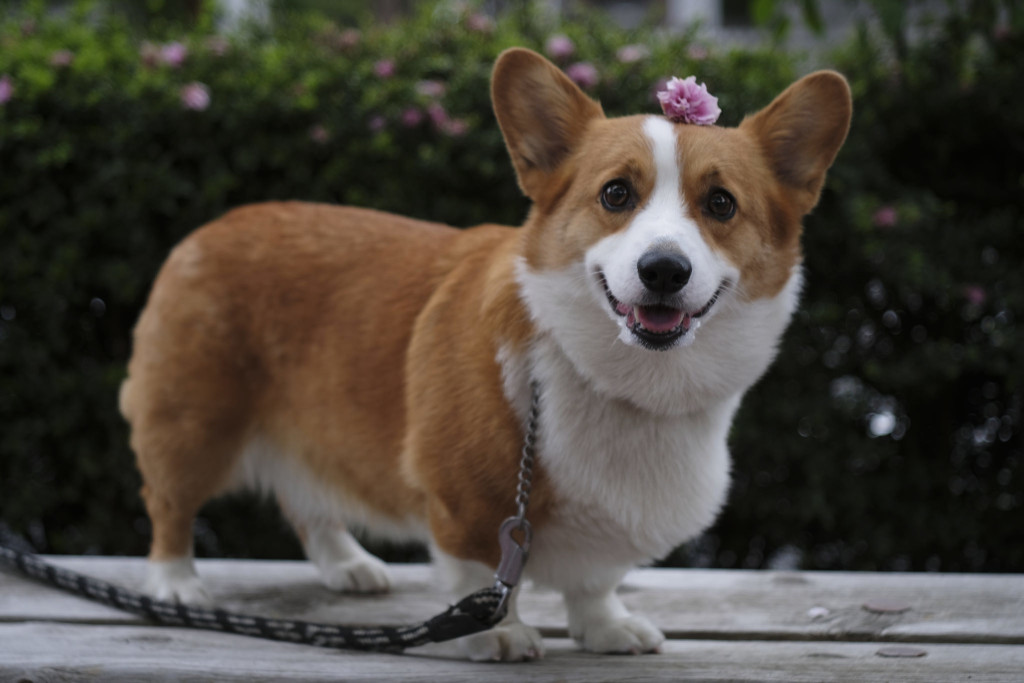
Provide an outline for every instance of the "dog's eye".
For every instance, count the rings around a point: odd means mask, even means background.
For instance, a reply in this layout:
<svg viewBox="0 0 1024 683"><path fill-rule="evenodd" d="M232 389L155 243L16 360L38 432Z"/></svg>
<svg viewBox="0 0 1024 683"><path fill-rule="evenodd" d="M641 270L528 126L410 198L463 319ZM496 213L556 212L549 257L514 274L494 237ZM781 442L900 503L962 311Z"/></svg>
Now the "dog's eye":
<svg viewBox="0 0 1024 683"><path fill-rule="evenodd" d="M734 197L727 191L720 189L716 189L709 195L706 206L709 213L718 220L727 220L733 217L736 211L736 203Z"/></svg>
<svg viewBox="0 0 1024 683"><path fill-rule="evenodd" d="M623 180L613 180L606 184L601 191L601 202L604 208L610 211L620 211L626 209L631 205L632 195L630 188Z"/></svg>

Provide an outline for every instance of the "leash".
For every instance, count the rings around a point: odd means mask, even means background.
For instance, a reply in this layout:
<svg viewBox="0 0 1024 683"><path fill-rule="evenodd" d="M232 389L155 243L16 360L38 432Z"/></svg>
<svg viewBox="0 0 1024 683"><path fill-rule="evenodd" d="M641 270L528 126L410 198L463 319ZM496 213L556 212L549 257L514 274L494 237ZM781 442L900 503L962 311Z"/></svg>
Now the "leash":
<svg viewBox="0 0 1024 683"><path fill-rule="evenodd" d="M471 594L437 615L421 623L399 626L350 626L254 616L154 599L142 593L128 590L111 583L55 566L27 549L18 548L29 545L16 537L11 540L0 537L0 563L25 576L114 608L141 616L160 625L195 628L328 648L390 652L395 652L430 643L442 642L484 631L494 627L507 615L510 597L520 578L528 556L532 533L526 514L531 489L539 411L539 390L536 383L531 383L532 400L519 468L516 500L517 514L505 520L498 529L501 554L494 585Z"/></svg>
<svg viewBox="0 0 1024 683"><path fill-rule="evenodd" d="M359 627L318 623L231 613L221 609L208 609L175 602L155 600L141 593L127 590L113 584L55 566L30 553L20 551L4 543L0 543L0 561L26 576L103 604L144 617L161 625L202 629L330 648L381 651L398 651L433 642L440 642L486 630L497 624L507 613L507 603L501 590L493 587L481 590L463 599L445 611L422 623L403 626Z"/></svg>

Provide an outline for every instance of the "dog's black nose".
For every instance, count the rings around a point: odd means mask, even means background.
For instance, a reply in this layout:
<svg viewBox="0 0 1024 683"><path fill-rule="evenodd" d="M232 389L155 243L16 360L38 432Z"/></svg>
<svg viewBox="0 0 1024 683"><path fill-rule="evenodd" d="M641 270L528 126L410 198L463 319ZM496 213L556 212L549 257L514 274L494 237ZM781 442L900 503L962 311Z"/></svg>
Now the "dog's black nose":
<svg viewBox="0 0 1024 683"><path fill-rule="evenodd" d="M638 261L637 268L640 279L648 290L661 294L671 294L680 291L689 281L692 271L692 264L684 255L673 251L656 250L645 253Z"/></svg>

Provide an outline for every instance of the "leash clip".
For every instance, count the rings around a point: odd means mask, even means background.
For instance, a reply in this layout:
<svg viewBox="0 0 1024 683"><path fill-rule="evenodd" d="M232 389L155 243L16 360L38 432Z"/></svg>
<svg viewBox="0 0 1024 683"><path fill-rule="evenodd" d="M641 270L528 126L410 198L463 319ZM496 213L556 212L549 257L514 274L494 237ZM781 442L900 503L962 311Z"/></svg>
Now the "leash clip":
<svg viewBox="0 0 1024 683"><path fill-rule="evenodd" d="M515 516L507 519L503 522L499 530L499 542L501 549L501 559L495 574L496 581L510 589L518 584L528 556L530 544L532 540L532 529L529 523L525 518ZM515 531L522 531L522 540L519 540L513 535Z"/></svg>
<svg viewBox="0 0 1024 683"><path fill-rule="evenodd" d="M532 529L529 523L524 517L514 516L506 519L499 528L499 543L501 550L501 558L495 574L495 588L501 592L501 599L497 609L503 614L507 608L507 602L512 591L519 582L527 559L532 538ZM521 540L514 535L516 531L521 532Z"/></svg>

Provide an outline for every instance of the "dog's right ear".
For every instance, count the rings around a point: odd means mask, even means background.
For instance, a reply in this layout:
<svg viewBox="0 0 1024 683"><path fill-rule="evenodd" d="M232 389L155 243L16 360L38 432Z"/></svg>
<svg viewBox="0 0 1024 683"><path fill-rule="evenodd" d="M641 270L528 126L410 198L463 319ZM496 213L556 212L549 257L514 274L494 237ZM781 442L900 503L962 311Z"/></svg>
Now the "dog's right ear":
<svg viewBox="0 0 1024 683"><path fill-rule="evenodd" d="M523 192L533 200L546 185L548 177L577 147L588 124L592 119L604 116L600 105L588 97L559 69L537 53L523 48L512 48L502 53L496 61L492 77L491 90L493 106Z"/></svg>

